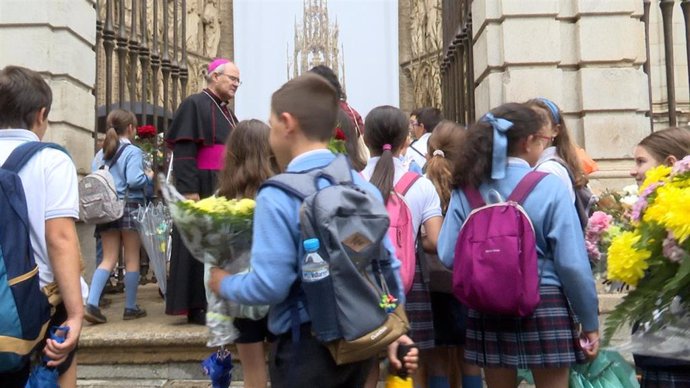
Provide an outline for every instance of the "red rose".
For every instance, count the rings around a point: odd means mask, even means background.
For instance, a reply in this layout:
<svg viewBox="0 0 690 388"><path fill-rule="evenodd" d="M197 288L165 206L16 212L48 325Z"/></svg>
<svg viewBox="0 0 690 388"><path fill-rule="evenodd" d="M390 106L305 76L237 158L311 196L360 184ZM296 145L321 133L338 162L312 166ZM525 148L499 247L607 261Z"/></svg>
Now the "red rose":
<svg viewBox="0 0 690 388"><path fill-rule="evenodd" d="M334 134L335 139L339 140L346 141L346 138L344 132L342 131L340 127L336 127L335 130L335 136Z"/></svg>
<svg viewBox="0 0 690 388"><path fill-rule="evenodd" d="M157 133L157 132L156 128L152 125L142 125L144 126L139 126L137 129L137 135L141 138L148 138L155 137Z"/></svg>

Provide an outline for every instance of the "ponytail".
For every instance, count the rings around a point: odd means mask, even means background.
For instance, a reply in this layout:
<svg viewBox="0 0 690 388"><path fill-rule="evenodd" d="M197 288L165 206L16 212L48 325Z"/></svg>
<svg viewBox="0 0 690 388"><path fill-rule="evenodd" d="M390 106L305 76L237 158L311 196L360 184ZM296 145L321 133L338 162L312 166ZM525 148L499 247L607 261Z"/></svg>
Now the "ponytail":
<svg viewBox="0 0 690 388"><path fill-rule="evenodd" d="M120 109L115 109L108 114L106 121L107 130L105 139L103 145L103 156L104 160L108 160L114 157L119 145L119 137L125 135L127 130L130 125L136 128L137 124L136 116L132 112Z"/></svg>
<svg viewBox="0 0 690 388"><path fill-rule="evenodd" d="M453 163L458 158L460 146L464 143L465 128L457 123L447 120L443 120L436 126L428 140L428 146L427 151L430 156L430 158L426 164L426 176L434 185L440 197L442 210L445 215L449 203L453 184Z"/></svg>
<svg viewBox="0 0 690 388"><path fill-rule="evenodd" d="M439 195L441 202L442 213L445 214L450 200L452 184L453 182L452 167L450 163L445 157L437 156L433 156L426 164L426 176L434 185Z"/></svg>
<svg viewBox="0 0 690 388"><path fill-rule="evenodd" d="M385 144L382 148L382 152L379 161L378 161L371 177L370 182L379 189L383 197L385 203L387 203L390 194L394 187L395 165L394 167L393 155L390 144Z"/></svg>
<svg viewBox="0 0 690 388"><path fill-rule="evenodd" d="M109 160L113 158L118 148L119 144L119 137L115 129L111 127L107 130L105 138L103 144L103 160Z"/></svg>
<svg viewBox="0 0 690 388"><path fill-rule="evenodd" d="M487 118L488 114L469 127L465 135L465 141L461 144L458 157L453 161L454 186L461 188L467 186L478 187L481 183L491 179L494 152L505 152L506 150L494 150L494 127ZM544 122L541 116L527 105L515 103L507 103L491 110L492 118L496 120L501 119L509 121L512 125L505 133L507 143L507 156L514 155L521 139L525 139L531 135L536 134L541 128Z"/></svg>
<svg viewBox="0 0 690 388"><path fill-rule="evenodd" d="M404 145L408 135L408 121L407 117L400 109L390 106L381 106L373 109L367 116L365 120L365 125L364 138L372 156L380 156L370 180L380 191L386 203L390 194L394 187L395 167L393 159L395 153L400 152Z"/></svg>

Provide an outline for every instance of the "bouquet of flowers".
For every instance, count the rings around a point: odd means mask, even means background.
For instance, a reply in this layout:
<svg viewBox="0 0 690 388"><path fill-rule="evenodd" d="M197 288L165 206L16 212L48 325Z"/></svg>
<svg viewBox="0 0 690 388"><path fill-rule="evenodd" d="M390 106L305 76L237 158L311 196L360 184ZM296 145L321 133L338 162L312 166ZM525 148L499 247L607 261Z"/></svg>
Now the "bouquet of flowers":
<svg viewBox="0 0 690 388"><path fill-rule="evenodd" d="M631 229L630 215L634 204L637 199L637 191L638 189L636 185L631 185L623 188L623 192L610 191L608 190L602 193L598 201L594 206L594 211L589 220L585 233L585 242L587 251L593 270L596 275L602 275L606 273L607 261L607 257L606 253L613 238L617 237L622 231Z"/></svg>
<svg viewBox="0 0 690 388"><path fill-rule="evenodd" d="M330 140L328 144L328 149L334 153L339 153L346 154L347 152L345 144L346 137L343 131L340 127L339 123L338 126L334 129L334 133Z"/></svg>
<svg viewBox="0 0 690 388"><path fill-rule="evenodd" d="M170 210L174 224L188 249L196 259L208 265L220 267L233 274L244 273L250 271L250 263L252 240L252 223L255 204L254 199L230 199L214 196L198 201L187 200L176 191L174 187L165 183L164 177L160 176L162 191ZM213 293L208 301L207 324L210 330L210 339L207 346L218 346L230 343L237 337L238 333L232 322L233 318L261 319L268 311L268 306L247 306L224 300Z"/></svg>
<svg viewBox="0 0 690 388"><path fill-rule="evenodd" d="M660 330L674 336L674 341L690 344L690 319L688 313L690 290L690 218L690 157L686 157L672 167L660 166L647 172L647 177L640 189L640 195L631 212L632 229L621 233L612 241L608 251L608 279L621 281L635 287L623 299L606 321L605 338L610 339L617 329L625 323L639 323L642 330L638 330L637 337L659 335ZM687 346L684 357L690 358L690 346ZM679 357L665 352L665 356Z"/></svg>
<svg viewBox="0 0 690 388"><path fill-rule="evenodd" d="M144 154L144 161L146 165L146 168L154 169L164 159L163 150L163 141L164 133L158 133L157 129L152 125L144 125L137 127L137 132L135 138L135 144L143 150Z"/></svg>

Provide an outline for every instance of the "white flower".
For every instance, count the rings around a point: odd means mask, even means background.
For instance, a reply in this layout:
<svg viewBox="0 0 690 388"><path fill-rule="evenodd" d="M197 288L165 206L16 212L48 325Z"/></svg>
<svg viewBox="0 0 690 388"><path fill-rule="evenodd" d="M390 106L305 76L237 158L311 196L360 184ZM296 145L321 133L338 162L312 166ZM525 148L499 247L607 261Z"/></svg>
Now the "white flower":
<svg viewBox="0 0 690 388"><path fill-rule="evenodd" d="M626 196L633 196L637 197L639 191L639 187L635 184L631 184L624 187L623 186L622 193Z"/></svg>
<svg viewBox="0 0 690 388"><path fill-rule="evenodd" d="M632 207L637 201L638 200L638 196L636 195L627 195L623 197L622 197L620 201L624 206Z"/></svg>

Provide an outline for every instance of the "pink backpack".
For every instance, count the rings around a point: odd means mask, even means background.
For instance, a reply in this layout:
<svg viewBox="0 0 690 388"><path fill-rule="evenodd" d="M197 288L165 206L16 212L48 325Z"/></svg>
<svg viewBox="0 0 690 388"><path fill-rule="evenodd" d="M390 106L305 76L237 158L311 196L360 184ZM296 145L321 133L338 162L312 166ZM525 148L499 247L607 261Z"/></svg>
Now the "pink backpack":
<svg viewBox="0 0 690 388"><path fill-rule="evenodd" d="M412 219L411 211L405 201L404 196L421 175L411 172L406 172L394 187L394 191L389 197L386 205L386 209L390 219L390 225L388 231L388 235L394 246L396 255L401 263L401 268L400 272L405 294L411 289L415 272L416 251L415 246L415 239L416 233Z"/></svg>
<svg viewBox="0 0 690 388"><path fill-rule="evenodd" d="M539 172L530 172L520 182L505 202L487 205L476 188L470 187L463 189L472 210L461 228L455 248L453 272L453 293L464 305L483 313L523 317L531 315L540 301L536 238L532 223L521 205L532 190L547 174Z"/></svg>

